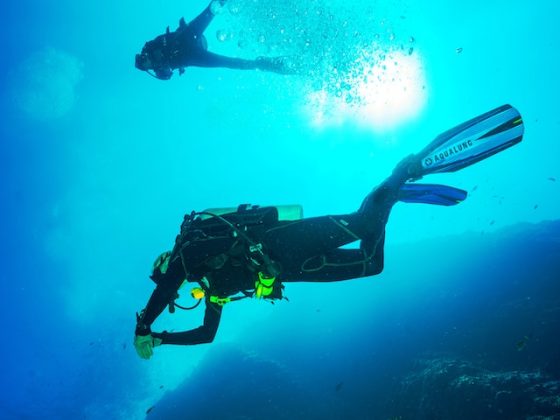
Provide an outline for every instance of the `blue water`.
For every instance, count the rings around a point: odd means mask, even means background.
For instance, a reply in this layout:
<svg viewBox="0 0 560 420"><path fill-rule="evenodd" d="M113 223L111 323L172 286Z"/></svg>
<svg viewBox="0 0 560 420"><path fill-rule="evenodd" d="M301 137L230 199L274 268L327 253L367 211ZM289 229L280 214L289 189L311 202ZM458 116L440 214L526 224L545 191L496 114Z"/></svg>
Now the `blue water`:
<svg viewBox="0 0 560 420"><path fill-rule="evenodd" d="M558 56L560 4L553 1L472 1L459 5L451 2L310 0L306 2L231 0L206 31L210 51L247 58L281 55L292 57L305 71L289 76L263 72L192 68L164 83L134 69L134 57L145 41L176 25L181 15L190 20L206 6L206 2L39 2L27 0L2 6L0 191L2 198L2 360L0 418L143 418L151 406L150 417L184 390L211 404L229 407L218 412L222 418L263 418L267 410L279 418L431 418L429 409L405 410L413 401L391 405L392 394L387 390L418 372L419 360L452 355L494 371L545 370L555 358L554 328L537 328L546 313L548 325L558 326L558 226L540 228L529 254L508 248L508 233L560 217L560 173ZM429 181L447 183L470 191L469 200L453 208L398 204L388 222L386 271L378 277L339 284L291 284L285 289L290 303L245 302L226 308L215 343L203 347L159 347L150 361L139 360L132 345L136 311L144 307L154 285L148 278L153 258L171 246L184 213L244 203L303 205L306 217L355 211L362 199L405 155L419 150L437 134L505 102L516 106L524 117L526 132L523 143L461 172L430 177ZM202 311L160 316L153 329L184 330L200 325ZM519 303L514 320L506 309L531 297L542 300L547 312ZM167 411L163 418L205 418L195 406L192 413ZM549 369L551 380L559 380L560 373ZM493 308L506 308L499 319ZM259 395L254 388L271 390Z"/></svg>

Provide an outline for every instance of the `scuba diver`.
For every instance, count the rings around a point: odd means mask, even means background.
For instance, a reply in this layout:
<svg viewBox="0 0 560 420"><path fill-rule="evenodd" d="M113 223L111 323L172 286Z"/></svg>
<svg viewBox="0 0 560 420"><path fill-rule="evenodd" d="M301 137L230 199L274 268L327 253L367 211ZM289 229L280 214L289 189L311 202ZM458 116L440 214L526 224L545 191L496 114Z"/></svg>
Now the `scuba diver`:
<svg viewBox="0 0 560 420"><path fill-rule="evenodd" d="M184 72L186 67L192 66L203 67L220 67L245 70L256 69L284 74L294 73L285 57L259 57L254 60L250 60L228 57L212 53L207 50L207 41L203 34L219 9L224 6L226 0L213 0L201 14L188 24L181 18L177 30L171 32L168 26L165 33L150 41L146 42L140 54L136 54L135 65L139 70L144 71L161 80L167 80L171 78L174 70L178 69L181 76Z"/></svg>
<svg viewBox="0 0 560 420"><path fill-rule="evenodd" d="M383 272L385 229L392 207L399 201L409 203L423 203L448 206L458 204L467 197L466 191L443 185L414 183L424 176L435 173L452 172L470 165L522 141L524 127L521 117L517 110L509 105L504 105L468 121L438 136L418 154L410 155L399 163L389 177L365 197L359 209L350 214L303 218L301 206L275 206L263 207L242 205L237 208L209 210L187 214L182 224L173 249L160 255L154 264L151 278L157 285L145 308L137 316L134 344L139 357L149 360L155 347L163 344L192 345L212 342L218 329L223 308L226 304L248 298L274 300L283 298L284 284L292 282L332 282L376 275ZM205 306L203 326L183 332L153 332L151 325L167 306L172 313L176 308L192 309L204 300ZM191 294L199 302L191 308L186 308L176 303L179 289L186 283L194 284ZM358 248L350 249L340 247L360 240Z"/></svg>

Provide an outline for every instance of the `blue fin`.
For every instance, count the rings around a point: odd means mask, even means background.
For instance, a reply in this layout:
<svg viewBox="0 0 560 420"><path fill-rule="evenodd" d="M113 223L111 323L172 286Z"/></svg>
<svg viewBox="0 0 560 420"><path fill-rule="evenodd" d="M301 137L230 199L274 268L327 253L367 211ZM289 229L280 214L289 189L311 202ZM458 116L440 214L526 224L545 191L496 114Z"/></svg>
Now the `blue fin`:
<svg viewBox="0 0 560 420"><path fill-rule="evenodd" d="M399 190L398 200L402 202L411 203L421 203L448 206L456 205L465 200L467 196L467 192L463 190L445 185L433 184L413 184L405 183Z"/></svg>
<svg viewBox="0 0 560 420"><path fill-rule="evenodd" d="M452 172L462 169L512 146L522 141L524 126L520 113L510 105L504 105L479 116L441 134L435 139L417 155L421 158L422 169L420 171L422 176L433 173Z"/></svg>

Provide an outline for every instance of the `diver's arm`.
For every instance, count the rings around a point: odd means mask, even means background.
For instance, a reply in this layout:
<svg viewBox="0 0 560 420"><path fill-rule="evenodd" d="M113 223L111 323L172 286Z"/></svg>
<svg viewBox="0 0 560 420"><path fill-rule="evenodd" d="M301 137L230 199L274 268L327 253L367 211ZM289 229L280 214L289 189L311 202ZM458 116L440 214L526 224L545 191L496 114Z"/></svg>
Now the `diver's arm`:
<svg viewBox="0 0 560 420"><path fill-rule="evenodd" d="M207 300L203 325L197 328L183 332L171 333L165 331L161 333L152 333L152 337L161 339L163 344L188 345L202 344L212 342L218 329L221 317L222 310L222 306L212 303Z"/></svg>
<svg viewBox="0 0 560 420"><path fill-rule="evenodd" d="M212 11L213 7L213 3L216 1L222 6L225 4L225 0L216 0L212 0L206 8L205 8L201 14L191 21L188 25L189 27L195 34L200 35L204 32L214 17L215 16Z"/></svg>
<svg viewBox="0 0 560 420"><path fill-rule="evenodd" d="M145 308L138 317L136 329L136 335L146 335L151 333L150 327L157 317L162 313L165 308L173 299L184 280L184 273L179 259L178 262L170 265L166 274L157 281L158 285L152 294Z"/></svg>
<svg viewBox="0 0 560 420"><path fill-rule="evenodd" d="M151 330L150 327L155 320L163 311L168 304L169 304L177 289L172 289L158 285L152 294L145 308L138 317L135 333L137 335L145 335L150 334Z"/></svg>

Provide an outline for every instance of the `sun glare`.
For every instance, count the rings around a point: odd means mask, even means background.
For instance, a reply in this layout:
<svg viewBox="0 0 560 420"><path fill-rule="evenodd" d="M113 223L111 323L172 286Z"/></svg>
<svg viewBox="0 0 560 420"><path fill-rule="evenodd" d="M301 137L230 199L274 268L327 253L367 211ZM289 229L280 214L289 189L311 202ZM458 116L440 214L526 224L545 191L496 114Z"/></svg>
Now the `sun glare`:
<svg viewBox="0 0 560 420"><path fill-rule="evenodd" d="M391 129L416 116L422 109L426 101L425 81L421 62L417 53L409 54L399 51L382 54L364 51L359 59L355 61L346 75L340 75L335 89L324 88L310 92L307 99L307 109L313 126L322 127L337 125L349 122L377 131L382 131Z"/></svg>

